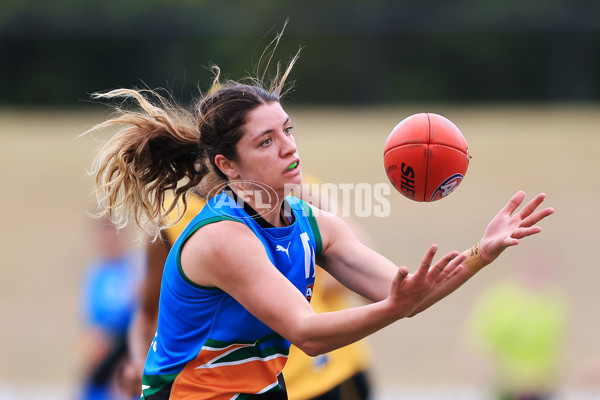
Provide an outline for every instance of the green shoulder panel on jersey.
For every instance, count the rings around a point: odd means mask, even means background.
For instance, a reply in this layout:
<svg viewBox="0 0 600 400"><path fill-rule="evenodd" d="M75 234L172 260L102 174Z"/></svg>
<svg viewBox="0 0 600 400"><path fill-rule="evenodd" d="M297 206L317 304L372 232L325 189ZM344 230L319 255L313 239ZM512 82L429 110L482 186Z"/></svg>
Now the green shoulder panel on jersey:
<svg viewBox="0 0 600 400"><path fill-rule="evenodd" d="M209 218L198 223L193 228L189 230L183 239L183 242L187 241L192 234L202 227L211 223L227 220L242 223L244 223L235 218L227 216L222 215ZM177 267L179 272L181 276L186 282L194 287L207 290L220 290L219 288L213 287L207 287L197 284L188 278L184 272L181 265L180 253L177 258Z"/></svg>
<svg viewBox="0 0 600 400"><path fill-rule="evenodd" d="M300 202L305 212L308 219L314 236L316 241L316 255L320 255L322 251L322 240L319 228L313 211L309 204L302 199L298 199Z"/></svg>

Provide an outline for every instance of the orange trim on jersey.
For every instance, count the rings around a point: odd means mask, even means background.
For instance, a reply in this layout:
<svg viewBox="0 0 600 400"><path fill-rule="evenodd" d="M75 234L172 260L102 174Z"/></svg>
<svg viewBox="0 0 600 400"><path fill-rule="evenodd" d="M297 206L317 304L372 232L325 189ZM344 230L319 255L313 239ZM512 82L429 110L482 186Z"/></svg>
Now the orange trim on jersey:
<svg viewBox="0 0 600 400"><path fill-rule="evenodd" d="M278 385L277 376L281 371L287 360L287 355L281 354L275 354L266 358L251 358L235 361L219 363L219 359L240 348L252 346L247 344L234 344L224 348L216 348L204 347L200 352L197 358L187 364L175 380L172 387L170 399L177 400L203 400L207 399L222 400L229 400L236 397L238 393L258 394L267 392Z"/></svg>

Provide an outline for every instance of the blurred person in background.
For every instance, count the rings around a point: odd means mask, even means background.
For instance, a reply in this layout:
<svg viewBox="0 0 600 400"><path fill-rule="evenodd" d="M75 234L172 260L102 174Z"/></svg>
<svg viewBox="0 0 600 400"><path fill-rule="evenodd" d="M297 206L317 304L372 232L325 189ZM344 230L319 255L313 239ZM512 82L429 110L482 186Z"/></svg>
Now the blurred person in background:
<svg viewBox="0 0 600 400"><path fill-rule="evenodd" d="M359 341L352 344L330 352L313 357L307 355L294 345L290 347L289 358L283 370L289 400L365 400L371 398L372 392L372 384L369 374L370 360L368 347L365 341ZM316 313L320 313L343 310L354 304L353 293L348 290L321 268L317 267L315 280L317 283L311 300L311 304Z"/></svg>
<svg viewBox="0 0 600 400"><path fill-rule="evenodd" d="M499 400L545 400L554 398L561 385L563 355L568 323L568 306L565 292L555 279L557 266L549 251L530 253L522 265L510 267L509 277L488 287L475 302L467 321L467 330L468 340L478 352L485 356L492 382L490 382L495 398Z"/></svg>
<svg viewBox="0 0 600 400"><path fill-rule="evenodd" d="M360 341L331 352L311 358L295 346L291 346L288 359L283 372L289 400L368 400L372 391L372 385L368 375L369 353L366 343ZM165 227L158 241L149 241L146 247L148 267L140 290L140 305L132 323L128 334L129 356L123 371L122 381L124 390L132 395L138 394L141 386L143 369L148 350L155 333L158 314L158 304L163 268L172 245L187 225L202 209L206 203L206 198L196 190L188 199L186 212L179 218L177 209L170 214L165 222ZM355 301L364 301L339 283L320 267L316 269L315 286L310 306L318 313L341 310L350 307ZM331 201L318 194L319 181L313 177L305 175L302 185L295 189L294 194L324 209L332 209L327 203ZM353 226L363 241L368 241L367 235L357 226ZM178 220L176 224L169 226L168 220Z"/></svg>
<svg viewBox="0 0 600 400"><path fill-rule="evenodd" d="M118 371L127 356L127 347L126 334L137 303L137 288L142 275L145 262L143 252L136 248L125 232L121 232L105 218L94 221L94 231L93 242L96 249L96 255L87 266L82 287L82 311L85 328L79 343L83 377L80 400L110 400L131 399L121 389L117 381Z"/></svg>

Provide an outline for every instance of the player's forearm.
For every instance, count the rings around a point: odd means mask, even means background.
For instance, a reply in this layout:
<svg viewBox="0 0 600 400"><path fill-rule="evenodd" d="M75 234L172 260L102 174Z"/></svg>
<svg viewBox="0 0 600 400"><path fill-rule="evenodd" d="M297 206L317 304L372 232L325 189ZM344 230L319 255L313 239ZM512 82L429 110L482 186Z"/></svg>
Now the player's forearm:
<svg viewBox="0 0 600 400"><path fill-rule="evenodd" d="M142 312L137 312L131 324L128 335L128 339L129 355L133 363L143 366L156 329L156 319Z"/></svg>
<svg viewBox="0 0 600 400"><path fill-rule="evenodd" d="M398 307L393 307L388 300L339 311L316 314L301 319L298 323L299 329L295 332L296 336L291 340L293 344L310 356L314 356L335 350L356 342L389 325L402 317Z"/></svg>
<svg viewBox="0 0 600 400"><path fill-rule="evenodd" d="M428 295L415 309L408 317L411 317L424 311L439 301L443 299L459 288L461 286L474 275L472 272L465 268L464 268L454 276Z"/></svg>

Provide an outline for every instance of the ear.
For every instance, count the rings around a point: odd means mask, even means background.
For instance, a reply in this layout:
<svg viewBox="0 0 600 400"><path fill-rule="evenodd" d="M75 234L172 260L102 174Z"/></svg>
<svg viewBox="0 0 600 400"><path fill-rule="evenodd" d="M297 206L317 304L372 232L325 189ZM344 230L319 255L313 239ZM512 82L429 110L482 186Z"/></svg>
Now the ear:
<svg viewBox="0 0 600 400"><path fill-rule="evenodd" d="M215 158L215 164L228 178L233 179L240 177L237 170L237 166L235 162L228 159L224 156L218 153Z"/></svg>

